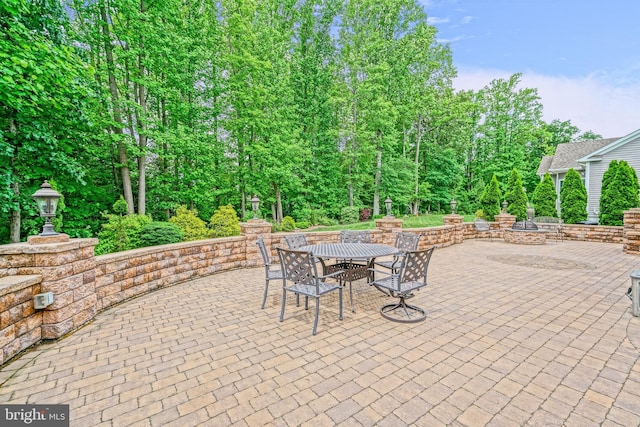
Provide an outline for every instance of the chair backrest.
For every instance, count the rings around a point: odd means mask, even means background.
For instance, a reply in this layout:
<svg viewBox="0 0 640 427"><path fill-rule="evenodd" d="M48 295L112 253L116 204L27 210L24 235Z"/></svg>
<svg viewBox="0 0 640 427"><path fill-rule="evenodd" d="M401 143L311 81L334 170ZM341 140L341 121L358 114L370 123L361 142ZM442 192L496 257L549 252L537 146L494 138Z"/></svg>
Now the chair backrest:
<svg viewBox="0 0 640 427"><path fill-rule="evenodd" d="M371 235L369 230L357 230L359 231L351 230L342 230L340 234L340 243L371 243Z"/></svg>
<svg viewBox="0 0 640 427"><path fill-rule="evenodd" d="M436 246L429 247L431 248L421 250L409 251L404 254L398 273L400 279L400 283L412 282L426 286L427 282L427 276L430 259Z"/></svg>
<svg viewBox="0 0 640 427"><path fill-rule="evenodd" d="M272 263L270 261L271 257L268 254L262 237L259 237L256 242L256 244L259 248L265 265L268 266Z"/></svg>
<svg viewBox="0 0 640 427"><path fill-rule="evenodd" d="M397 233L394 245L401 252L414 251L417 249L421 234L401 232Z"/></svg>
<svg viewBox="0 0 640 427"><path fill-rule="evenodd" d="M278 255L280 260L284 281L288 280L303 285L309 285L318 287L316 264L313 255L309 252L290 249L277 248Z"/></svg>
<svg viewBox="0 0 640 427"><path fill-rule="evenodd" d="M474 224L478 232L479 231L486 231L490 230L490 225L486 220L479 218L478 218L474 220Z"/></svg>
<svg viewBox="0 0 640 427"><path fill-rule="evenodd" d="M308 245L306 238L304 234L295 234L291 235L285 235L285 240L287 244L289 249L296 249L300 247Z"/></svg>

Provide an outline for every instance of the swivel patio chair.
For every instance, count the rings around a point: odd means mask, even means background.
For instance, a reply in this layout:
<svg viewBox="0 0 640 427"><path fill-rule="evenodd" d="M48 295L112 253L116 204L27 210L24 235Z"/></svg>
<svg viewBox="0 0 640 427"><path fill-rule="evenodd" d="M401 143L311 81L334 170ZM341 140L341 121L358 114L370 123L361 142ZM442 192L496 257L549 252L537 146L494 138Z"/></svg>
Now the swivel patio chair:
<svg viewBox="0 0 640 427"><path fill-rule="evenodd" d="M421 233L414 233L398 232L395 239L394 246L399 250L399 254L393 256L393 259L389 260L384 260L375 262L376 266L387 268L395 272L399 266L402 254L408 251L413 251L417 250L420 238L421 238Z"/></svg>
<svg viewBox="0 0 640 427"><path fill-rule="evenodd" d="M265 268L265 286L263 299L261 309L264 309L266 301L268 291L269 281L277 279L282 279L282 271L279 269L273 269L272 267L278 266L272 263L272 259L267 252L264 242L263 238L259 237L256 242L256 244L259 248L264 262Z"/></svg>
<svg viewBox="0 0 640 427"><path fill-rule="evenodd" d="M283 322L287 291L295 293L296 296L305 295L305 310L308 310L308 299L313 296L316 300L315 318L313 328L313 335L316 335L319 313L320 297L334 291L339 291L339 319L342 320L342 309L343 305L342 292L342 286L337 283L330 283L326 282L327 278L336 276L342 273L340 270L329 275L321 276L317 275L316 261L314 256L309 252L277 248L283 274L283 291L280 321Z"/></svg>
<svg viewBox="0 0 640 427"><path fill-rule="evenodd" d="M412 323L421 321L426 318L426 312L421 308L406 303L406 300L414 296L414 292L426 286L429 261L436 246L423 250L409 251L402 254L400 264L395 273L393 269L389 274L382 271L375 271L385 276L372 282L372 285L389 291L391 296L399 299L398 303L386 304L380 310L382 316L389 320L406 323Z"/></svg>

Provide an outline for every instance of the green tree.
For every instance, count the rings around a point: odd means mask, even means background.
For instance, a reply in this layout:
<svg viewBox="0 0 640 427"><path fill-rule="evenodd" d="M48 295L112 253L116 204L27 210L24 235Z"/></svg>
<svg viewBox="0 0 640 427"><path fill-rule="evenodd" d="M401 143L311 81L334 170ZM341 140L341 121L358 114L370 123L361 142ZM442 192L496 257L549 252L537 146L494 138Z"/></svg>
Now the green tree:
<svg viewBox="0 0 640 427"><path fill-rule="evenodd" d="M523 220L527 219L527 209L528 199L522 185L522 180L517 169L514 168L509 177L504 197L508 204L508 212L512 215L516 216L516 220Z"/></svg>
<svg viewBox="0 0 640 427"><path fill-rule="evenodd" d="M565 176L560 192L560 211L563 222L567 224L575 224L580 222L586 220L587 216L586 208L587 204L587 195L585 186L580 175L575 169L571 168Z"/></svg>
<svg viewBox="0 0 640 427"><path fill-rule="evenodd" d="M494 173L489 183L485 188L480 199L479 205L487 220L494 221L496 216L500 213L502 198L497 177Z"/></svg>
<svg viewBox="0 0 640 427"><path fill-rule="evenodd" d="M638 192L640 186L636 172L626 161L620 161L615 163L612 161L609 166L603 177L603 188L600 201L600 223L604 225L623 225L623 212L628 209L638 207L640 203Z"/></svg>
<svg viewBox="0 0 640 427"><path fill-rule="evenodd" d="M546 173L536 188L532 196L532 201L535 211L536 216L541 216L558 217L557 207L556 209L557 194L553 180L548 172Z"/></svg>
<svg viewBox="0 0 640 427"><path fill-rule="evenodd" d="M17 0L0 1L0 52L2 56L0 63L1 88L0 93L0 180L0 214L6 214L9 220L9 240L18 243L21 239L21 219L24 210L30 216L36 215L31 195L45 179L55 179L63 186L66 181L84 182L85 170L80 159L83 148L77 141L87 139L92 131L84 110L92 103L91 74L66 37L67 15L59 2L52 0L33 2Z"/></svg>

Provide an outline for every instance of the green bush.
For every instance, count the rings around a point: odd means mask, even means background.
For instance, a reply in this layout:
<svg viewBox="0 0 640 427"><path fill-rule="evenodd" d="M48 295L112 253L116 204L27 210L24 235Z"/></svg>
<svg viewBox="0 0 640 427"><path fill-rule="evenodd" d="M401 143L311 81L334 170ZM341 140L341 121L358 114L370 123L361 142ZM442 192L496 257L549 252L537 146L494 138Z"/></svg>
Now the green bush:
<svg viewBox="0 0 640 427"><path fill-rule="evenodd" d="M528 200L525 192L523 189L522 180L520 175L516 168L514 168L509 177L504 198L507 201L508 205L507 209L509 214L516 216L516 220L523 220L527 219L527 204Z"/></svg>
<svg viewBox="0 0 640 427"><path fill-rule="evenodd" d="M485 214L483 210L480 209L475 212L475 218L480 219L487 219Z"/></svg>
<svg viewBox="0 0 640 427"><path fill-rule="evenodd" d="M280 228L281 231L293 231L296 227L296 223L294 219L290 216L285 216L282 220L279 228Z"/></svg>
<svg viewBox="0 0 640 427"><path fill-rule="evenodd" d="M337 221L326 216L318 216L316 224L318 224L324 226L331 226L338 225L338 221Z"/></svg>
<svg viewBox="0 0 640 427"><path fill-rule="evenodd" d="M207 238L208 234L208 230L206 224L207 223L197 216L197 211L187 209L186 206L179 206L176 211L176 215L170 218L169 222L178 226L182 232L184 241L189 241Z"/></svg>
<svg viewBox="0 0 640 427"><path fill-rule="evenodd" d="M360 217L359 208L352 206L342 207L340 214L340 224L353 224L358 222Z"/></svg>
<svg viewBox="0 0 640 427"><path fill-rule="evenodd" d="M154 221L142 227L139 233L139 239L143 247L175 243L181 242L183 238L183 232L178 225L170 222L164 222Z"/></svg>
<svg viewBox="0 0 640 427"><path fill-rule="evenodd" d="M292 217L294 218L296 223L301 222L311 222L313 216L313 212L311 208L307 207L296 210L292 213Z"/></svg>
<svg viewBox="0 0 640 427"><path fill-rule="evenodd" d="M564 223L569 224L575 224L580 222L586 220L587 216L586 208L587 202L587 196L586 189L579 174L575 169L570 168L565 177L560 191L561 217Z"/></svg>
<svg viewBox="0 0 640 427"><path fill-rule="evenodd" d="M295 224L296 228L301 229L305 229L309 228L311 224L307 221L297 221Z"/></svg>
<svg viewBox="0 0 640 427"><path fill-rule="evenodd" d="M95 249L95 254L99 255L139 248L144 246L140 239L140 231L146 225L152 222L151 218L147 215L131 214L126 215L116 214L106 214L107 223L102 224L102 229L98 235L99 241Z"/></svg>
<svg viewBox="0 0 640 427"><path fill-rule="evenodd" d="M236 212L231 204L225 206L221 206L215 211L210 220L210 226L209 237L226 237L240 235L240 222Z"/></svg>
<svg viewBox="0 0 640 427"><path fill-rule="evenodd" d="M555 186L549 173L545 173L544 177L537 186L533 194L532 199L536 216L547 216L556 218L558 214L556 206L557 194Z"/></svg>
<svg viewBox="0 0 640 427"><path fill-rule="evenodd" d="M500 214L501 204L501 195L497 178L498 177L494 174L489 184L485 187L482 195L480 199L480 207L488 221L495 221L495 216Z"/></svg>
<svg viewBox="0 0 640 427"><path fill-rule="evenodd" d="M638 195L638 179L635 170L625 161L616 162L612 161L609 166L603 177L603 182L602 193L600 201L600 223L604 225L624 225L624 216L623 212L628 209L638 207L639 202Z"/></svg>

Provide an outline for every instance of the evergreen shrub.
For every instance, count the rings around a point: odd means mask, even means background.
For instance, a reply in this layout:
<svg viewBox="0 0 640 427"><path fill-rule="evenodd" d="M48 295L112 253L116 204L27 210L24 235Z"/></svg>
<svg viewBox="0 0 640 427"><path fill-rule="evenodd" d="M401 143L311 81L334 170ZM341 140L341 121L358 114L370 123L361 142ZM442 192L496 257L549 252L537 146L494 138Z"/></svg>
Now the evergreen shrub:
<svg viewBox="0 0 640 427"><path fill-rule="evenodd" d="M297 221L295 224L296 228L301 229L306 229L310 227L310 222L306 221Z"/></svg>
<svg viewBox="0 0 640 427"><path fill-rule="evenodd" d="M350 224L357 223L360 217L358 208L354 206L348 206L342 208L340 214L340 224Z"/></svg>
<svg viewBox="0 0 640 427"><path fill-rule="evenodd" d="M555 186L549 173L545 173L544 177L536 187L532 197L532 201L534 206L536 216L547 216L556 218L558 214L556 206L557 194Z"/></svg>
<svg viewBox="0 0 640 427"><path fill-rule="evenodd" d="M624 225L624 211L633 208L638 207L639 203L638 192L638 179L635 170L625 161L616 162L612 161L609 166L603 177L603 182L602 193L600 201L600 223L603 225L614 225L619 226Z"/></svg>
<svg viewBox="0 0 640 427"><path fill-rule="evenodd" d="M142 247L162 245L181 242L183 238L183 232L177 224L169 222L154 221L143 226L139 233L139 239Z"/></svg>
<svg viewBox="0 0 640 427"><path fill-rule="evenodd" d="M191 210L187 209L186 206L179 206L176 211L176 215L170 218L169 222L178 226L182 232L184 241L189 241L207 238L208 232L207 226L205 221L198 217L197 211L195 209Z"/></svg>
<svg viewBox="0 0 640 427"><path fill-rule="evenodd" d="M485 186L483 193L480 199L480 207L488 221L495 221L495 216L500 214L501 204L501 194L496 174L494 174L489 184Z"/></svg>
<svg viewBox="0 0 640 427"><path fill-rule="evenodd" d="M520 175L516 168L514 168L509 177L504 199L507 201L508 205L507 209L509 214L516 216L516 220L521 221L527 219L527 206L528 200L525 192L523 189L522 180Z"/></svg>
<svg viewBox="0 0 640 427"><path fill-rule="evenodd" d="M230 203L229 205L221 206L216 210L210 219L209 226L210 226L209 237L227 237L240 235L240 222L236 212L232 205Z"/></svg>
<svg viewBox="0 0 640 427"><path fill-rule="evenodd" d="M587 196L586 189L579 174L575 169L570 168L565 177L560 191L561 213L561 217L564 223L569 224L575 224L580 222L586 220L587 216L586 208L587 202Z"/></svg>

